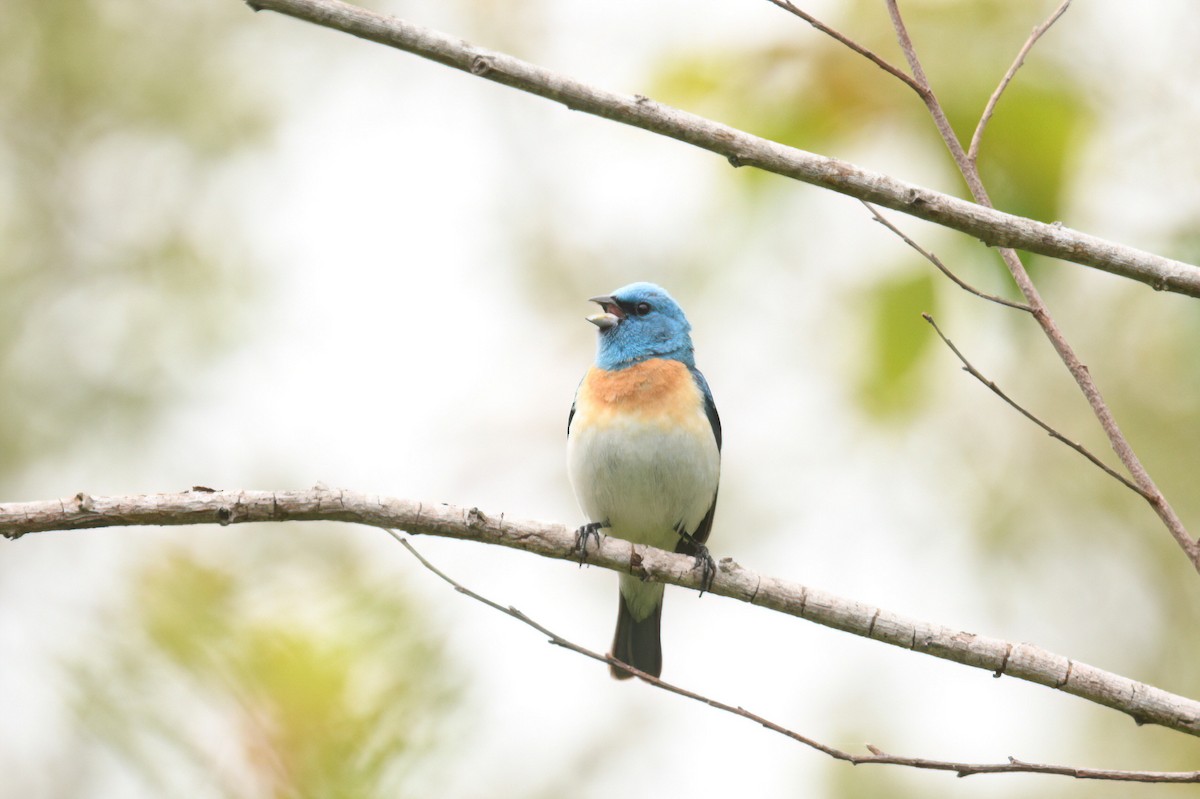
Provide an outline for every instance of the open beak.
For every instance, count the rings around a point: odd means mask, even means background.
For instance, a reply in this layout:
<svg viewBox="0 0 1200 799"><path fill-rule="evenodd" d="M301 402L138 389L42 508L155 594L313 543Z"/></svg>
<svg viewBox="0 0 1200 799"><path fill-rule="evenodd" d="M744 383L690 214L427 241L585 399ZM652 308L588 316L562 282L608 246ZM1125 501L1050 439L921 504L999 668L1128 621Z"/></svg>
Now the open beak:
<svg viewBox="0 0 1200 799"><path fill-rule="evenodd" d="M594 324L603 331L616 326L621 320L625 318L625 314L611 296L597 296L588 300L601 306L602 312L586 317L588 321Z"/></svg>

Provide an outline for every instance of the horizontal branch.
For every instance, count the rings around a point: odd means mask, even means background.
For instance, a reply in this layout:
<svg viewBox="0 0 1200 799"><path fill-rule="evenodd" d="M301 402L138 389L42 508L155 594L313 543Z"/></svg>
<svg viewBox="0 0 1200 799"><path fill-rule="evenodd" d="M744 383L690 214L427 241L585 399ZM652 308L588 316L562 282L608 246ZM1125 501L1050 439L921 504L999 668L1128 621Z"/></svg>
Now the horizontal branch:
<svg viewBox="0 0 1200 799"><path fill-rule="evenodd" d="M450 35L335 0L245 0L255 10L271 10L415 54L450 67L560 103L567 107L664 135L722 155L735 166L751 166L831 190L964 232L992 246L1014 248L1078 263L1146 283L1155 288L1200 298L1200 267L1122 245L1056 224L1048 224L1009 214L867 170L850 163L796 149L654 101L640 95L630 96L601 89L500 52L478 47Z"/></svg>
<svg viewBox="0 0 1200 799"><path fill-rule="evenodd" d="M1023 761L1010 756L1005 763L970 763L918 757L892 755L871 744L866 744L867 754L858 754L823 743L739 706L735 706L661 679L615 659L610 655L602 655L565 638L536 621L512 605L505 605L483 596L445 574L421 554L405 536L388 528L389 533L428 570L462 594L516 620L546 636L547 642L610 666L617 665L657 688L704 704L713 708L745 719L838 760L855 765L892 765L934 771L952 772L961 777L983 774L1014 773L1030 773L1065 776L1077 779L1158 783L1200 783L1200 771L1176 772L1097 769Z"/></svg>
<svg viewBox="0 0 1200 799"><path fill-rule="evenodd" d="M433 504L323 488L295 492L221 491L198 487L191 491L174 494L98 497L81 494L62 500L0 504L0 535L14 540L27 533L118 526L300 521L338 521L506 546L551 558L577 560L574 532L560 524L513 519L443 504ZM724 558L709 591L714 594L757 605L902 648L1047 686L1126 713L1140 724L1149 723L1200 736L1200 703L1025 643L1016 644L918 620L808 587L756 573ZM693 558L605 537L586 560L592 565L697 590L702 580Z"/></svg>

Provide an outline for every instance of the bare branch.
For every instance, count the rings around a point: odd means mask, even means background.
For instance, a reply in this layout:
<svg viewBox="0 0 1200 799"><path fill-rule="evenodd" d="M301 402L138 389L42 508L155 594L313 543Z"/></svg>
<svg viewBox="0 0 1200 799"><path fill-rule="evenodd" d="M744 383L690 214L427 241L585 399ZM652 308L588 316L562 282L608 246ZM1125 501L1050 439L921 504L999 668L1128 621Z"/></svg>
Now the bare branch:
<svg viewBox="0 0 1200 799"><path fill-rule="evenodd" d="M1032 309L1028 305L1010 300L981 291L962 280L941 261L937 256L923 248L905 234L887 219L871 203L861 203L871 212L875 220L886 227L930 262L955 284L966 291L982 299L1011 308L1031 313Z"/></svg>
<svg viewBox="0 0 1200 799"><path fill-rule="evenodd" d="M734 706L668 682L615 659L610 655L602 655L567 639L534 620L514 606L504 606L459 583L436 567L419 552L406 537L391 529L385 529L425 568L459 592L536 630L548 638L548 642L602 663L619 665L655 687L746 719L836 759L855 765L895 765L927 770L951 771L960 777L986 773L1035 773L1068 776L1079 779L1164 783L1200 783L1200 771L1180 772L1105 770L1032 763L1011 758L1006 763L978 764L889 755L873 745L867 745L869 754L856 755L808 737L739 706Z"/></svg>
<svg viewBox="0 0 1200 799"><path fill-rule="evenodd" d="M1067 10L1072 0L1064 0L1044 23L1034 28L1031 34L988 101L972 137L966 156L969 162L976 163L983 134L994 112L996 105L1034 45Z"/></svg>
<svg viewBox="0 0 1200 799"><path fill-rule="evenodd" d="M964 369L1012 407L1053 437L1079 453L1107 474L1148 501L1153 501L1153 497L1142 488L1111 468L1080 443L1068 439L1018 403L1013 400L992 381L979 372L945 335L929 313L923 313L922 317L932 326L937 334L963 364ZM978 297L1004 306L1031 313L1033 309L1026 304L1015 302L979 290L962 280L935 255L923 248L895 226L872 205L864 202L864 206L871 212L876 221L885 226L912 248L928 260L959 287Z"/></svg>
<svg viewBox="0 0 1200 799"><path fill-rule="evenodd" d="M1031 313L1070 373L1087 401L1116 454L1138 487L1138 493L1145 498L1196 571L1200 573L1200 546L1187 530L1182 520L1153 480L1119 427L1115 418L1087 367L1078 356L1053 318L1015 250L1003 246L998 252L1031 309ZM886 0L896 34L915 77L928 91L923 97L933 120L973 196L980 205L992 207L976 165L965 153L929 83L898 8L897 0Z"/></svg>
<svg viewBox="0 0 1200 799"><path fill-rule="evenodd" d="M973 196L980 205L993 207L977 172L961 168L966 156L961 143L933 90L925 72L899 10L897 0L886 0L887 5L898 40L914 77L923 90L920 94L940 134L964 177Z"/></svg>
<svg viewBox="0 0 1200 799"><path fill-rule="evenodd" d="M199 488L184 493L128 496L94 497L81 493L63 500L0 504L0 535L12 539L28 533L118 526L216 524L318 520L347 522L500 545L548 557L578 562L574 532L561 525L488 515L475 508L468 509L323 488L297 492L219 491ZM1139 724L1151 723L1200 737L1200 703L1025 643L1012 643L914 619L812 588L750 571L727 558L721 560L710 590L714 594L746 602L891 645L1053 688L1128 714ZM700 590L702 575L693 558L605 537L597 549L588 553L588 563L641 578Z"/></svg>
<svg viewBox="0 0 1200 799"><path fill-rule="evenodd" d="M335 0L250 0L251 7L272 10L406 51L443 64L563 104L569 108L655 132L722 155L736 166L750 166L825 188L964 232L992 246L1013 247L1090 266L1149 284L1154 288L1200 297L1200 267L1117 244L1061 226L1029 220L911 184L834 159L791 148L643 97L625 95L600 89L502 53L477 47L457 38L392 17L385 16Z"/></svg>
<svg viewBox="0 0 1200 799"><path fill-rule="evenodd" d="M885 60L869 49L863 46L836 30L826 25L816 18L796 6L789 0L767 0L803 20L819 31L827 35L876 64L880 68L903 82L920 95L924 95L925 89L909 75Z"/></svg>
<svg viewBox="0 0 1200 799"><path fill-rule="evenodd" d="M1133 482L1119 477L1120 481L1146 499L1197 572L1200 572L1200 544L1188 532L1182 520L1153 480L1122 432L1088 369L1075 352L1054 320L1014 249L1006 245L998 250L1001 257L1027 301L1021 308L1028 311L1035 318L1087 400L1118 457L1133 478ZM977 169L976 158L980 140L997 102L1031 48L1065 11L1071 0L1065 0L1047 20L1035 29L990 99L973 136L970 153L964 150L927 78L899 9L897 0L886 0L893 26L916 83L915 87L976 201L982 206L992 208L992 203ZM963 288L986 299L1008 305L1013 304L992 295L984 295L961 281L929 254L904 237L914 247ZM860 55L877 60L839 34L830 33ZM872 209L878 221L899 232ZM1104 470L1115 475L1106 465Z"/></svg>
<svg viewBox="0 0 1200 799"><path fill-rule="evenodd" d="M1118 455L1138 485L1152 497L1150 504L1199 572L1200 549L1126 441L1086 369L1053 322L1012 247L1089 265L1148 283L1154 287L1200 297L1200 268L1118 245L1059 226L1042 223L995 211L931 91L922 94L979 203L974 204L864 170L848 163L793 149L655 102L641 96L631 97L601 90L498 52L478 48L439 32L333 0L247 0L254 9L270 9L414 53L421 56L527 92L561 102L571 108L646 129L722 154L735 166L748 165L827 188L968 233L997 246L1038 321L1082 389ZM929 88L894 0L887 1L917 81Z"/></svg>
<svg viewBox="0 0 1200 799"><path fill-rule="evenodd" d="M1111 468L1080 443L1070 440L1008 396L995 382L987 378L974 367L949 338L942 331L930 314L922 312L922 317L931 325L937 334L963 365L965 371L980 382L1005 402L1043 430L1049 435L1074 450L1110 476L1131 490L1147 499L1151 499L1142 488Z"/></svg>

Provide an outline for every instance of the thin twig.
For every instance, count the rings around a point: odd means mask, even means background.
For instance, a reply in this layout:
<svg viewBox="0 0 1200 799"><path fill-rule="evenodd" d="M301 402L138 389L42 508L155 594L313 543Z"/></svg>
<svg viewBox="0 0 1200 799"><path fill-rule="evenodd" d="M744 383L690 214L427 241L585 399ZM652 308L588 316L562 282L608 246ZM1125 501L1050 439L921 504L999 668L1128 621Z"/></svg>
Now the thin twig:
<svg viewBox="0 0 1200 799"><path fill-rule="evenodd" d="M935 125L963 175L973 196L979 204L989 207L993 207L985 189L977 174L960 168L966 156L961 143L933 90L899 11L897 0L885 0L900 45L914 77L923 90L919 93L928 110Z"/></svg>
<svg viewBox="0 0 1200 799"><path fill-rule="evenodd" d="M1200 546L1187 530L1182 520L1153 480L1119 427L1114 416L1087 367L1078 356L1053 318L1015 250L1002 246L998 251L1018 287L1031 309L1031 313L1070 373L1087 401L1116 454L1139 489L1137 493L1147 501L1196 571L1200 573ZM927 91L922 97L935 124L976 202L985 207L994 207L983 184L976 164L968 158L928 80L899 10L897 0L885 0L899 42L915 78Z"/></svg>
<svg viewBox="0 0 1200 799"><path fill-rule="evenodd" d="M1048 19L1034 29L989 99L973 134L966 156L970 163L976 164L984 131L992 116L999 99L1009 85L1030 51L1037 42L1057 21L1069 7L1071 0L1064 0Z"/></svg>
<svg viewBox="0 0 1200 799"><path fill-rule="evenodd" d="M867 744L868 754L853 754L804 735L739 706L734 706L653 676L606 655L602 655L567 639L544 626L513 606L504 606L459 583L436 567L417 550L407 538L393 529L385 528L422 566L461 593L532 628L547 637L549 643L609 665L619 665L655 687L745 719L836 759L855 765L894 765L920 769L952 772L961 777L985 773L1034 773L1067 776L1079 779L1158 783L1200 783L1200 771L1184 772L1163 772L1092 769L1026 762L1010 757L1006 763L977 764L891 755L872 745Z"/></svg>
<svg viewBox="0 0 1200 799"><path fill-rule="evenodd" d="M875 220L886 227L922 256L929 261L954 283L966 291L982 299L1015 309L1032 313L1032 308L1025 304L1006 299L1002 297L984 292L975 288L961 279L951 270L934 254L926 250L905 234L886 218L870 203L861 202L871 213Z"/></svg>
<svg viewBox="0 0 1200 799"><path fill-rule="evenodd" d="M995 382L987 378L974 367L956 346L943 332L929 313L922 313L922 317L930 324L941 339L961 362L965 371L980 382L1005 402L1039 427L1052 437L1074 450L1110 476L1131 490L1150 500L1142 488L1104 463L1082 444L1068 439L1048 424L1008 396Z"/></svg>
<svg viewBox="0 0 1200 799"><path fill-rule="evenodd" d="M1136 492L1147 501L1196 570L1200 573L1200 545L1188 532L1181 519L1149 475L1122 432L1090 373L1056 324L1015 250L999 246L998 252L1027 302L1024 308L1035 318L1084 395L1117 455L1132 477ZM917 85L916 89L976 201L983 207L994 208L980 177L975 161L979 140L1000 96L1033 46L1066 10L1069 0L1062 3L1043 24L1036 28L987 104L972 141L972 156L964 150L929 82L895 0L886 0L893 27ZM830 34L840 42L847 38L833 30ZM972 291L946 270L954 281ZM904 79L905 84L912 86L912 80ZM850 47L861 54L861 48Z"/></svg>
<svg viewBox="0 0 1200 799"><path fill-rule="evenodd" d="M859 44L845 35L823 23L815 17L794 5L790 0L767 0L773 4L800 18L822 33L829 36L850 49L871 61L879 67L903 82L920 95L924 93L925 89L907 73L890 63L866 47Z"/></svg>

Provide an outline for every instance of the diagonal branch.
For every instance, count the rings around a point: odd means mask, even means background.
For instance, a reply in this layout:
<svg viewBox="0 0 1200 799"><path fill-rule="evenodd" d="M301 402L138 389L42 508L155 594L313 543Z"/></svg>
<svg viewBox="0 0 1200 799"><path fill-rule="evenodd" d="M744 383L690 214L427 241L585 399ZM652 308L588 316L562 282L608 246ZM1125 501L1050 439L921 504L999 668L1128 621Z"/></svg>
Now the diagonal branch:
<svg viewBox="0 0 1200 799"><path fill-rule="evenodd" d="M668 682L573 642L556 633L513 606L504 606L463 585L444 573L423 556L406 537L391 529L386 529L422 566L460 593L516 620L547 636L549 643L609 665L617 664L655 687L746 719L836 759L855 765L894 765L921 769L953 772L959 777L988 773L1033 773L1072 777L1078 779L1157 783L1200 783L1200 771L1180 772L1140 771L1093 769L1027 762L1010 757L1006 763L968 763L891 755L872 745L867 745L868 754L854 754L806 736L741 707L731 705Z"/></svg>
<svg viewBox="0 0 1200 799"><path fill-rule="evenodd" d="M346 522L500 545L552 558L576 561L578 557L574 533L562 525L487 515L482 511L323 488L296 492L224 491L198 487L183 493L94 498L84 493L61 500L0 504L0 536L13 539L28 533L118 526L218 524L320 520ZM816 589L753 572L727 558L720 560L710 593L756 605L901 648L1046 686L1128 714L1139 724L1155 724L1200 737L1200 702L1124 677L1026 643L1013 643L918 620ZM587 557L590 564L655 581L700 589L702 578L693 558L606 537Z"/></svg>
<svg viewBox="0 0 1200 799"><path fill-rule="evenodd" d="M922 318L931 325L936 333L963 365L963 370L980 382L1011 407L1039 427L1049 435L1077 452L1114 479L1144 498L1149 499L1143 489L1107 465L1080 443L1069 439L1011 398L994 382L977 370L958 348L942 331L930 314L922 312Z"/></svg>
<svg viewBox="0 0 1200 799"><path fill-rule="evenodd" d="M951 270L934 254L926 250L909 237L886 218L871 203L863 203L875 220L887 228L932 264L948 278L962 289L982 299L1007 307L1026 312L1033 312L1027 304L1012 301L999 296L990 294L975 288L961 279Z"/></svg>
<svg viewBox="0 0 1200 799"><path fill-rule="evenodd" d="M812 15L799 8L789 0L767 0L803 20L820 32L829 36L850 49L874 63L882 69L908 85L919 95L923 95L927 90L909 75L893 65L868 48L856 42L835 29L828 26Z"/></svg>
<svg viewBox="0 0 1200 799"><path fill-rule="evenodd" d="M942 138L963 175L973 196L980 205L993 207L977 174L961 168L965 158L965 152L944 111L931 86L900 13L897 0L885 0L900 45L915 79L925 91L919 93Z"/></svg>
<svg viewBox="0 0 1200 799"><path fill-rule="evenodd" d="M1072 0L1064 0L1046 21L1035 28L989 99L977 125L966 154L967 161L976 164L983 134L994 112L996 105L1035 44L1066 11Z"/></svg>
<svg viewBox="0 0 1200 799"><path fill-rule="evenodd" d="M603 90L505 54L471 45L456 37L335 0L247 0L253 8L271 10L406 51L468 73L555 101L577 110L667 136L724 156L735 166L751 166L867 201L963 232L994 246L1013 247L1089 266L1146 283L1154 288L1200 297L1200 268L1063 227L1026 219L905 182L841 161L792 148L639 96L631 96Z"/></svg>
<svg viewBox="0 0 1200 799"><path fill-rule="evenodd" d="M1119 427L1114 416L1087 367L1078 356L1053 318L1015 250L1008 247L1000 247L999 253L1030 308L1032 314L1083 394L1115 452L1139 489L1138 493L1145 498L1196 571L1200 573L1200 544L1188 532L1182 520L1153 480ZM898 0L885 0L896 34L916 80L929 91L922 96L933 120L973 196L980 205L991 207L992 203L983 184L976 164L968 158L928 80L899 10ZM1062 12L1056 12L1043 26L1048 27Z"/></svg>
<svg viewBox="0 0 1200 799"><path fill-rule="evenodd" d="M963 369L1012 407L1052 437L1076 451L1107 474L1148 501L1154 498L1142 488L1111 468L1080 443L1068 439L1052 427L1008 396L997 384L978 371L947 336L942 331L929 313L922 313L922 317L933 327L936 333L963 365ZM962 289L982 299L1014 309L1032 313L1030 306L981 291L962 280L934 254L926 250L893 224L872 205L864 202L863 204L878 222L887 228L930 262L947 277Z"/></svg>

